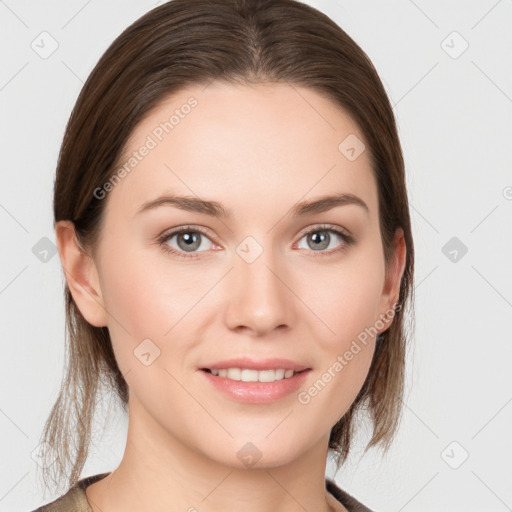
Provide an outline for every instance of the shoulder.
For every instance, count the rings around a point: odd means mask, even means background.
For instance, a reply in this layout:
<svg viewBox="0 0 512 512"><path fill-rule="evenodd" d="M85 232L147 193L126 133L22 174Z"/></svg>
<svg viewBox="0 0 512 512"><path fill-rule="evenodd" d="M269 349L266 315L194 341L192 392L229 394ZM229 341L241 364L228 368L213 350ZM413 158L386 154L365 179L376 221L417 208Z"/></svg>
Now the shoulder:
<svg viewBox="0 0 512 512"><path fill-rule="evenodd" d="M326 487L327 491L331 494L341 503L346 507L349 512L374 512L367 507L357 500L352 496L345 491L341 489L330 479L326 478Z"/></svg>
<svg viewBox="0 0 512 512"><path fill-rule="evenodd" d="M110 473L103 473L79 479L66 493L55 500L44 505L31 512L93 512L87 500L85 489L87 486L108 475Z"/></svg>
<svg viewBox="0 0 512 512"><path fill-rule="evenodd" d="M64 494L55 500L36 509L31 512L93 512L86 498L85 489L87 486L108 475L110 473L102 473L81 479ZM330 479L326 479L326 490L332 495L351 512L374 512L368 508L345 491L341 489Z"/></svg>

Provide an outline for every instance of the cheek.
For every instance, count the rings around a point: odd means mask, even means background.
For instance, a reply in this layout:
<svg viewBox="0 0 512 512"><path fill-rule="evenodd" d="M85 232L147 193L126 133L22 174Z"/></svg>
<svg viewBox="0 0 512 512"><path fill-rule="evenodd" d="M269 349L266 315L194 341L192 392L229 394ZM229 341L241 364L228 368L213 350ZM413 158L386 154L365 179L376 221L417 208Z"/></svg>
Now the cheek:
<svg viewBox="0 0 512 512"><path fill-rule="evenodd" d="M109 255L104 266L104 285L103 296L107 310L111 313L113 326L117 319L135 339L141 336L162 338L204 293L205 281L200 272L186 272L176 271L176 267L168 264L163 254L156 258L153 251L136 251L132 247L124 251L118 246L105 249Z"/></svg>
<svg viewBox="0 0 512 512"><path fill-rule="evenodd" d="M163 348L161 341L164 335L174 323L169 313L175 306L172 301L175 295L170 293L162 300L160 296L164 284L157 280L151 265L132 248L126 248L119 242L104 245L104 253L109 257L103 257L101 282L103 299L109 317L108 326L116 359L123 374L141 366L141 361L136 359L138 347L146 346L154 358ZM143 340L152 340L153 344Z"/></svg>
<svg viewBox="0 0 512 512"><path fill-rule="evenodd" d="M307 280L301 280L300 286L304 300L323 325L322 334L318 330L319 338L323 342L327 350L341 350L362 332L373 325L377 321L385 275L384 261L380 259L379 251L368 251L349 254L337 265L329 267L319 265L310 267Z"/></svg>
<svg viewBox="0 0 512 512"><path fill-rule="evenodd" d="M319 365L312 380L299 398L299 402L312 414L330 414L329 420L333 425L347 411L359 392L368 374L375 348L376 335L375 324L379 317L378 314L385 273L383 257L379 250L379 246L375 245L343 259L339 266L326 271L325 267L311 272L308 279L309 288L303 283L304 300L321 321L316 329L316 341L320 356ZM315 287L311 288L311 283L315 283Z"/></svg>
<svg viewBox="0 0 512 512"><path fill-rule="evenodd" d="M123 250L121 242L104 247L108 258L104 258L102 269L102 290L105 306L109 314L109 330L116 359L123 373L140 366L140 362L133 357L145 347L159 356L151 366L156 368L163 365L169 368L187 364L188 359L187 355L194 345L192 333L198 329L196 313L205 303L201 300L218 279L217 275L209 275L194 265L182 269L170 264L163 253L155 257L156 251L137 251L132 248ZM143 340L152 340L154 345ZM179 339L179 343L172 342ZM131 379L135 378L132 372Z"/></svg>
<svg viewBox="0 0 512 512"><path fill-rule="evenodd" d="M344 415L356 398L367 377L375 349L376 335L374 327L377 316L381 287L379 264L375 262L374 271L369 267L365 267L366 272L361 273L351 266L340 271L337 280L337 286L333 286L333 280L324 283L328 292L318 295L315 306L323 323L317 329L316 341L319 357L319 364L310 382L298 397L299 402L312 417L324 417L328 425L332 426ZM329 326L330 330L325 328L324 324Z"/></svg>

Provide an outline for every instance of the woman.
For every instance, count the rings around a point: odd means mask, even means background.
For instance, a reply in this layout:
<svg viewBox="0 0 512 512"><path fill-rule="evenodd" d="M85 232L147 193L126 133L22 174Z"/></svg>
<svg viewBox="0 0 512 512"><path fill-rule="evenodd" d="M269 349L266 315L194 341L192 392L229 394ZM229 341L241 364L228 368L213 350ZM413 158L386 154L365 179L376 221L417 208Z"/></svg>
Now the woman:
<svg viewBox="0 0 512 512"><path fill-rule="evenodd" d="M403 387L405 348L404 306L411 302L414 257L403 160L393 113L381 81L367 56L341 28L319 11L293 0L173 0L150 11L128 28L108 48L84 85L68 124L59 157L55 184L54 213L57 244L66 280L67 325L69 333L68 370L43 435L48 457L57 457L44 476L69 488L60 498L37 510L129 511L134 510L226 510L242 504L245 510L366 511L367 507L325 477L327 454L337 455L338 468L349 454L355 419L366 410L374 431L368 446L388 448L398 423ZM96 399L102 383L116 392L129 418L126 448L121 463L114 471L78 479L87 456Z"/></svg>

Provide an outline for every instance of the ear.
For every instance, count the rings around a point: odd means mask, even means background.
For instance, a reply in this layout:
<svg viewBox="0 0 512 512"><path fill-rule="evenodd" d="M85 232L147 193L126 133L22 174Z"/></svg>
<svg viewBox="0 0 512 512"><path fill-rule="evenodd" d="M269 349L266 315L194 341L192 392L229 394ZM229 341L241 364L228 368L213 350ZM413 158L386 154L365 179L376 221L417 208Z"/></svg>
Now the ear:
<svg viewBox="0 0 512 512"><path fill-rule="evenodd" d="M406 246L403 229L400 227L396 229L393 244L393 253L387 268L385 280L381 297L380 310L380 318L386 324L378 331L380 333L388 329L392 322L394 315L394 311L397 306L397 302L399 297L402 278L404 272L406 260Z"/></svg>
<svg viewBox="0 0 512 512"><path fill-rule="evenodd" d="M74 225L71 221L58 221L55 226L57 246L59 255L67 283L75 303L86 320L93 326L100 327L107 325L107 316L101 291L96 265L92 257L87 254L80 246L77 240Z"/></svg>

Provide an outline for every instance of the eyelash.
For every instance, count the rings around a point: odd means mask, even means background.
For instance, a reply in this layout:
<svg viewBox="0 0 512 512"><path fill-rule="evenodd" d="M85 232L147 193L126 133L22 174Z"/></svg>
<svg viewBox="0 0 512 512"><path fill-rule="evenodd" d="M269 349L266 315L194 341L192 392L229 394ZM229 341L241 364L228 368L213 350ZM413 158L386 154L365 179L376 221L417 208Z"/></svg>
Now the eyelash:
<svg viewBox="0 0 512 512"><path fill-rule="evenodd" d="M194 259L199 257L199 253L189 253L178 251L166 244L172 237L178 234L192 232L201 234L208 238L208 233L202 229L192 226L186 226L164 234L158 238L158 242L164 252L184 258ZM331 225L319 225L302 234L299 240L312 233L326 231L332 232L339 236L343 241L342 245L338 248L327 251L318 251L319 252L312 257L318 257L324 255L330 255L345 250L356 242L354 237L338 229ZM317 251L310 251L314 253Z"/></svg>

